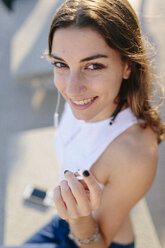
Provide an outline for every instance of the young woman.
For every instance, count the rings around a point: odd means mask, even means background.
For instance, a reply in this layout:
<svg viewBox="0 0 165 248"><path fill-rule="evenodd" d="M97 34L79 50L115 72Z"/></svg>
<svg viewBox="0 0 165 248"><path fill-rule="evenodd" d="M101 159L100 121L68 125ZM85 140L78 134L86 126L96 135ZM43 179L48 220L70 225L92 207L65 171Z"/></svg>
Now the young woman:
<svg viewBox="0 0 165 248"><path fill-rule="evenodd" d="M50 28L48 56L54 66L54 84L67 102L56 138L56 146L60 164L61 182L55 189L54 199L58 214L52 221L26 242L29 243L50 243L55 247L60 248L64 247L103 248L107 247L114 248L126 247L133 248L136 237L134 235L129 214L132 208L148 191L154 179L158 160L157 147L164 137L164 126L156 110L151 106L152 88L153 79L146 52L142 40L139 24L135 13L127 0L67 0L58 10L54 17ZM82 170L82 178L78 177Z"/></svg>

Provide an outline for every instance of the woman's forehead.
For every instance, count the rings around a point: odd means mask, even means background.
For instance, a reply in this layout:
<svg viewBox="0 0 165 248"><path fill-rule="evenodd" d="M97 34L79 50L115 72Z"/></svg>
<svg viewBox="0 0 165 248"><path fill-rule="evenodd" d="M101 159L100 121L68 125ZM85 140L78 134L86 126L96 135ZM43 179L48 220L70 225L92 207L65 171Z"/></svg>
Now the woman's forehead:
<svg viewBox="0 0 165 248"><path fill-rule="evenodd" d="M104 39L99 32L89 27L85 27L81 28L72 26L70 27L57 29L55 32L53 37L53 41L56 40L60 40L67 43L68 40L71 40L77 42L83 40L84 43L85 41L90 45L91 41L90 43L91 39L94 44L94 40L98 41L96 43L100 42L104 43L105 42ZM67 40L65 39L63 38L67 38Z"/></svg>
<svg viewBox="0 0 165 248"><path fill-rule="evenodd" d="M57 30L54 34L52 48L52 54L60 55L67 56L67 55L71 56L76 55L77 57L80 56L81 58L87 56L97 54L104 54L110 56L114 51L115 50L109 47L104 39L99 32L90 28L88 28L66 27L68 28L62 28Z"/></svg>

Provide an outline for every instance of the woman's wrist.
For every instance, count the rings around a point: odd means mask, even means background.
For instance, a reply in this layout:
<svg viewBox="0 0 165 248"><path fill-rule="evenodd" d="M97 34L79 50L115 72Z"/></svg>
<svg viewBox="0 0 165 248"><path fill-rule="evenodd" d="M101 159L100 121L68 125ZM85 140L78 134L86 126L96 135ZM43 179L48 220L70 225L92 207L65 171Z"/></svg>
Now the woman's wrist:
<svg viewBox="0 0 165 248"><path fill-rule="evenodd" d="M92 247L94 247L90 245L95 244L94 245L98 243L102 240L103 243L102 237L100 233L99 225L98 224L92 215L90 215L88 216L82 217L78 219L74 220L72 220L69 222L70 228L70 232L69 237L77 243L77 245L81 246L82 244L84 248L84 244L86 248L89 244L91 248Z"/></svg>
<svg viewBox="0 0 165 248"><path fill-rule="evenodd" d="M78 237L72 232L69 233L69 238L70 238L75 241L78 245L86 245L90 244L90 245L95 243L99 241L100 237L101 237L98 223L95 220L95 230L93 234L89 236L88 234L88 238L84 238L84 239Z"/></svg>
<svg viewBox="0 0 165 248"><path fill-rule="evenodd" d="M85 239L92 235L95 231L96 222L93 217L92 215L88 215L90 216L81 217L77 219L73 219L69 220L69 223L71 231L74 235L80 239Z"/></svg>

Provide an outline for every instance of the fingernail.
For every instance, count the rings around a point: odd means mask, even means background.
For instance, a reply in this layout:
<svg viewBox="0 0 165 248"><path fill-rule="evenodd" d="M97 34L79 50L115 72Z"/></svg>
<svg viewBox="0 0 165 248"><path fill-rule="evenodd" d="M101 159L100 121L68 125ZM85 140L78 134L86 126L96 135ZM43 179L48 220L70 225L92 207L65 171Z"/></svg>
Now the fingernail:
<svg viewBox="0 0 165 248"><path fill-rule="evenodd" d="M64 174L68 172L70 170L66 170L65 169Z"/></svg>
<svg viewBox="0 0 165 248"><path fill-rule="evenodd" d="M89 171L87 170L86 169L83 173L84 176L87 177L90 175Z"/></svg>

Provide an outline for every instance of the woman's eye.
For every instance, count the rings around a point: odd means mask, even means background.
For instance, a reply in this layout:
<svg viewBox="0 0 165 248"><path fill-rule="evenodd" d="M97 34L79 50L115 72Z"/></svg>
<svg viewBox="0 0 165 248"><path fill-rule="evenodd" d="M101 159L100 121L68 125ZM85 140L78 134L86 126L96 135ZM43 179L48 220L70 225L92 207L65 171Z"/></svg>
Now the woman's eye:
<svg viewBox="0 0 165 248"><path fill-rule="evenodd" d="M87 69L92 70L100 70L104 68L104 66L103 65L98 63L93 63L95 64L89 64L91 65L87 66Z"/></svg>
<svg viewBox="0 0 165 248"><path fill-rule="evenodd" d="M69 67L67 65L61 62L52 62L53 65L57 68L64 68Z"/></svg>

